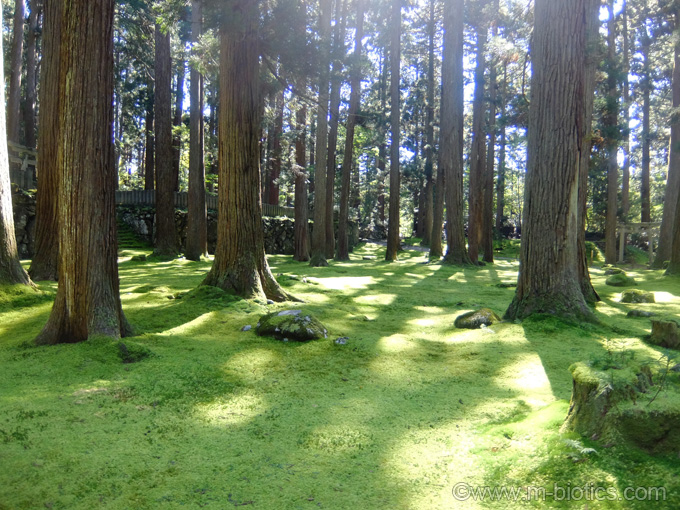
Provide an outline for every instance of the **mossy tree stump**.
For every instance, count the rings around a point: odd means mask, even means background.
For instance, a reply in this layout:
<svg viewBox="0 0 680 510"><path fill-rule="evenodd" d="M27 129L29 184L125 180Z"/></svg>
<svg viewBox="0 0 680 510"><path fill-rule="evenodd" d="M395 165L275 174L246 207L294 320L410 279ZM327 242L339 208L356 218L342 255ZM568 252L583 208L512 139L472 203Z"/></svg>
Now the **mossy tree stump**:
<svg viewBox="0 0 680 510"><path fill-rule="evenodd" d="M659 318L657 319L651 319L652 327L650 342L659 346L672 349L680 349L680 335L678 329L678 321L670 318Z"/></svg>

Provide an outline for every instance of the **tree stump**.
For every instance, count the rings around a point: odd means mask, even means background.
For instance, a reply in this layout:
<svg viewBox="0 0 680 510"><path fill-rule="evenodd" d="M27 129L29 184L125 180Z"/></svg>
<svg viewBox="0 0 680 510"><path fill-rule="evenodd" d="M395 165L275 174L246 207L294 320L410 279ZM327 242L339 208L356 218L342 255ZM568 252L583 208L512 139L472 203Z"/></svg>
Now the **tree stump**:
<svg viewBox="0 0 680 510"><path fill-rule="evenodd" d="M667 318L660 318L658 319L651 319L652 327L650 342L656 345L663 347L674 349L680 348L680 336L678 330L678 323L676 320Z"/></svg>

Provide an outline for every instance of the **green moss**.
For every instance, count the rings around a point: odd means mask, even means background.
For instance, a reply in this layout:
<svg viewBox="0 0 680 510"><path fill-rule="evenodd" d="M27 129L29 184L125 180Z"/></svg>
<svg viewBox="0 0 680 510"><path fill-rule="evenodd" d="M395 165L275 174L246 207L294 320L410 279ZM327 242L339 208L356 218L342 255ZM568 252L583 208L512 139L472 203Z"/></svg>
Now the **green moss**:
<svg viewBox="0 0 680 510"><path fill-rule="evenodd" d="M606 285L618 287L636 285L636 283L633 277L628 276L624 273L618 273L609 276L605 281Z"/></svg>

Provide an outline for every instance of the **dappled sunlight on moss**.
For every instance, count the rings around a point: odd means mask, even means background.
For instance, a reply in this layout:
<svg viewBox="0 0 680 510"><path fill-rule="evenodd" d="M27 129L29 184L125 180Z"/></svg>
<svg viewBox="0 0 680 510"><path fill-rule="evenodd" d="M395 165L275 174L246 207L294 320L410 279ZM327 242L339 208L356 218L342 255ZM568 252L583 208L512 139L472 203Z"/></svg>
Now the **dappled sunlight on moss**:
<svg viewBox="0 0 680 510"><path fill-rule="evenodd" d="M352 289L356 290L365 289L370 285L374 284L375 282L374 278L370 277L351 277L330 277L320 280L320 285L327 289L337 290Z"/></svg>
<svg viewBox="0 0 680 510"><path fill-rule="evenodd" d="M515 390L518 396L524 399L533 408L541 407L554 401L555 399L549 379L542 365L539 357L533 353L529 353L516 359L510 364L503 367L499 374L495 379L496 384L502 387Z"/></svg>
<svg viewBox="0 0 680 510"><path fill-rule="evenodd" d="M266 409L263 401L261 395L253 392L245 392L241 394L232 396L222 401L218 401L199 405L195 408L195 412L200 419L214 426L221 427L227 427L235 425L241 425L248 422Z"/></svg>

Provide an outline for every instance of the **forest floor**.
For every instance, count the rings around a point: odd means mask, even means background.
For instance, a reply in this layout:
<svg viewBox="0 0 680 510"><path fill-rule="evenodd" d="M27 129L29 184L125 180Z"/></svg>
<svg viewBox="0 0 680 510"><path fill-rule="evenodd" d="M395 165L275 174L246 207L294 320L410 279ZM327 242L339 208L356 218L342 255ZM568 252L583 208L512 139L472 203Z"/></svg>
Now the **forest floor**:
<svg viewBox="0 0 680 510"><path fill-rule="evenodd" d="M138 335L124 340L130 351L152 353L137 363L122 364L117 345L105 340L40 348L29 345L47 320L56 286L40 282L38 293L11 286L0 291L0 509L146 509L182 507L288 509L606 508L611 509L678 508L680 500L680 459L677 451L653 457L626 445L609 445L558 432L568 410L572 382L568 367L575 362L632 353L640 359L658 360L665 354L640 340L650 332L649 319L625 317L630 307L680 314L680 279L664 277L662 271L633 270L641 289L655 291L657 304L627 305L618 302L621 289L605 286L603 269L593 266L591 276L602 299L595 310L603 325L571 324L549 317L499 324L480 330L457 330L452 326L456 315L485 306L502 315L515 291L496 284L516 281L518 263L508 259L474 269L427 263L426 254L405 250L396 263L384 263L384 247L364 243L353 252L351 261L316 269L285 256L271 256L270 263L281 284L305 304L242 301L211 287L192 292L209 271L210 262L129 260L143 249L124 249L120 254L121 293L124 310ZM312 313L329 328L329 339L302 344L286 343L240 330L268 312L300 307ZM487 486L521 491L500 501L480 500L465 490ZM593 501L594 487L609 490L605 501ZM664 487L664 501L655 501L650 487ZM337 337L349 337L344 346L333 342Z"/></svg>

